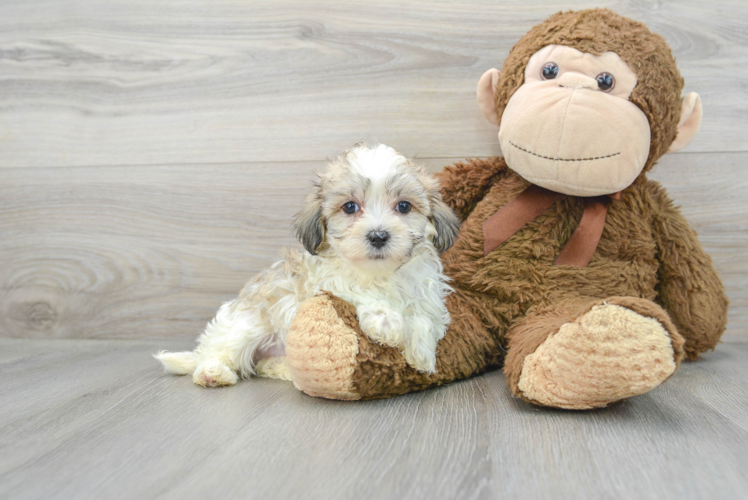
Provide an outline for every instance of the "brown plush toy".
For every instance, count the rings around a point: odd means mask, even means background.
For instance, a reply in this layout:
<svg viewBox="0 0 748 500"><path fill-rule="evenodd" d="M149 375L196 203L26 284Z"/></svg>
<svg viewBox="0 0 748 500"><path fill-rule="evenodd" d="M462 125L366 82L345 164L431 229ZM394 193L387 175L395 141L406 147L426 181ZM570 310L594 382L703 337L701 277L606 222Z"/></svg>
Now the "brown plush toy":
<svg viewBox="0 0 748 500"><path fill-rule="evenodd" d="M320 296L303 303L289 334L286 353L295 385L309 395L340 399L383 398L450 382L502 365L513 394L535 404L572 409L597 408L651 390L673 375L683 357L694 360L701 352L713 349L725 328L727 302L722 285L696 235L659 184L646 178L646 173L664 153L685 147L699 128L702 107L696 93L681 98L683 82L666 41L641 24L604 9L559 13L531 29L512 49L501 71L491 70L482 76L477 95L483 114L498 126L503 157L451 165L439 174L445 200L463 220L460 238L443 257L446 274L452 278L455 291L447 300L452 324L438 346L437 374L422 374L409 367L398 350L373 343L359 330L354 308L334 296Z"/></svg>

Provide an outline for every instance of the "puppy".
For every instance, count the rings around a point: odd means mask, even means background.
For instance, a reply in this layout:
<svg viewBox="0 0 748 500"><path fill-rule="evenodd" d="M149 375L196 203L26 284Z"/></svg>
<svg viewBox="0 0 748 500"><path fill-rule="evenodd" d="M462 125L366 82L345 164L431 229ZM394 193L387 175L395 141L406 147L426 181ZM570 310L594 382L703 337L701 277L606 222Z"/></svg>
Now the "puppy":
<svg viewBox="0 0 748 500"><path fill-rule="evenodd" d="M435 372L437 342L444 336L450 318L445 305L445 296L451 292L438 255L451 246L459 231L459 219L441 199L438 182L423 169L386 145L366 146L359 144L332 160L294 224L295 233L307 251L286 251L282 259L250 281L235 300L224 304L199 338L195 352L161 352L155 355L167 371L178 374L193 374L194 383L204 386L233 385L242 377L259 375L290 380L291 375L285 363L285 342L287 333L301 302L323 292L330 292L355 306L362 331L375 341L401 350L407 363L420 372Z"/></svg>

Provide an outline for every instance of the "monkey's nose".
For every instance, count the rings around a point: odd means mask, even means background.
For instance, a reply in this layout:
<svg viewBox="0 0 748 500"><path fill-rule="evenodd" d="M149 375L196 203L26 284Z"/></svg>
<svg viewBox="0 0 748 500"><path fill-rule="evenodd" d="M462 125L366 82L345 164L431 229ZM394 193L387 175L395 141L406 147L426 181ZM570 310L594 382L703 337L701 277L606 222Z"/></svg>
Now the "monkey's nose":
<svg viewBox="0 0 748 500"><path fill-rule="evenodd" d="M597 90L598 88L597 80L586 75L570 71L562 74L558 81L559 86L564 87L582 89Z"/></svg>
<svg viewBox="0 0 748 500"><path fill-rule="evenodd" d="M368 239L373 247L378 249L383 247L387 242L389 238L389 233L385 231L373 231L368 234Z"/></svg>

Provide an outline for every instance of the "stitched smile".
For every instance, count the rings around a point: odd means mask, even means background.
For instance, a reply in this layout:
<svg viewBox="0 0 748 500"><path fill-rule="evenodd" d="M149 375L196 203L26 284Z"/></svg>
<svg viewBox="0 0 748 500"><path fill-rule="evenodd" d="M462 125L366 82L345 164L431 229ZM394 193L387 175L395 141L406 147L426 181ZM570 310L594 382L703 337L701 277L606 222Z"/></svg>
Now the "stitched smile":
<svg viewBox="0 0 748 500"><path fill-rule="evenodd" d="M516 148L522 151L527 153L541 158L550 160L555 161L565 161L569 162L584 161L589 161L601 159L609 158L617 156L621 154L620 152L604 156L585 158L572 159L558 158L554 158L546 156L541 155L528 150L517 145L510 140L509 143Z"/></svg>

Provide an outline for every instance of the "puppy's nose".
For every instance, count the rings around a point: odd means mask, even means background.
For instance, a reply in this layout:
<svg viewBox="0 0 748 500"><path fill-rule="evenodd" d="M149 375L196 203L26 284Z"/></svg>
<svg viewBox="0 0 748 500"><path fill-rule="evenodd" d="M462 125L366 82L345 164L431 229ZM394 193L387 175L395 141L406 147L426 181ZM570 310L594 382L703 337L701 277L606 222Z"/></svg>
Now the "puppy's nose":
<svg viewBox="0 0 748 500"><path fill-rule="evenodd" d="M389 233L385 231L373 231L368 234L368 238L372 246L378 249L383 247L389 239Z"/></svg>

